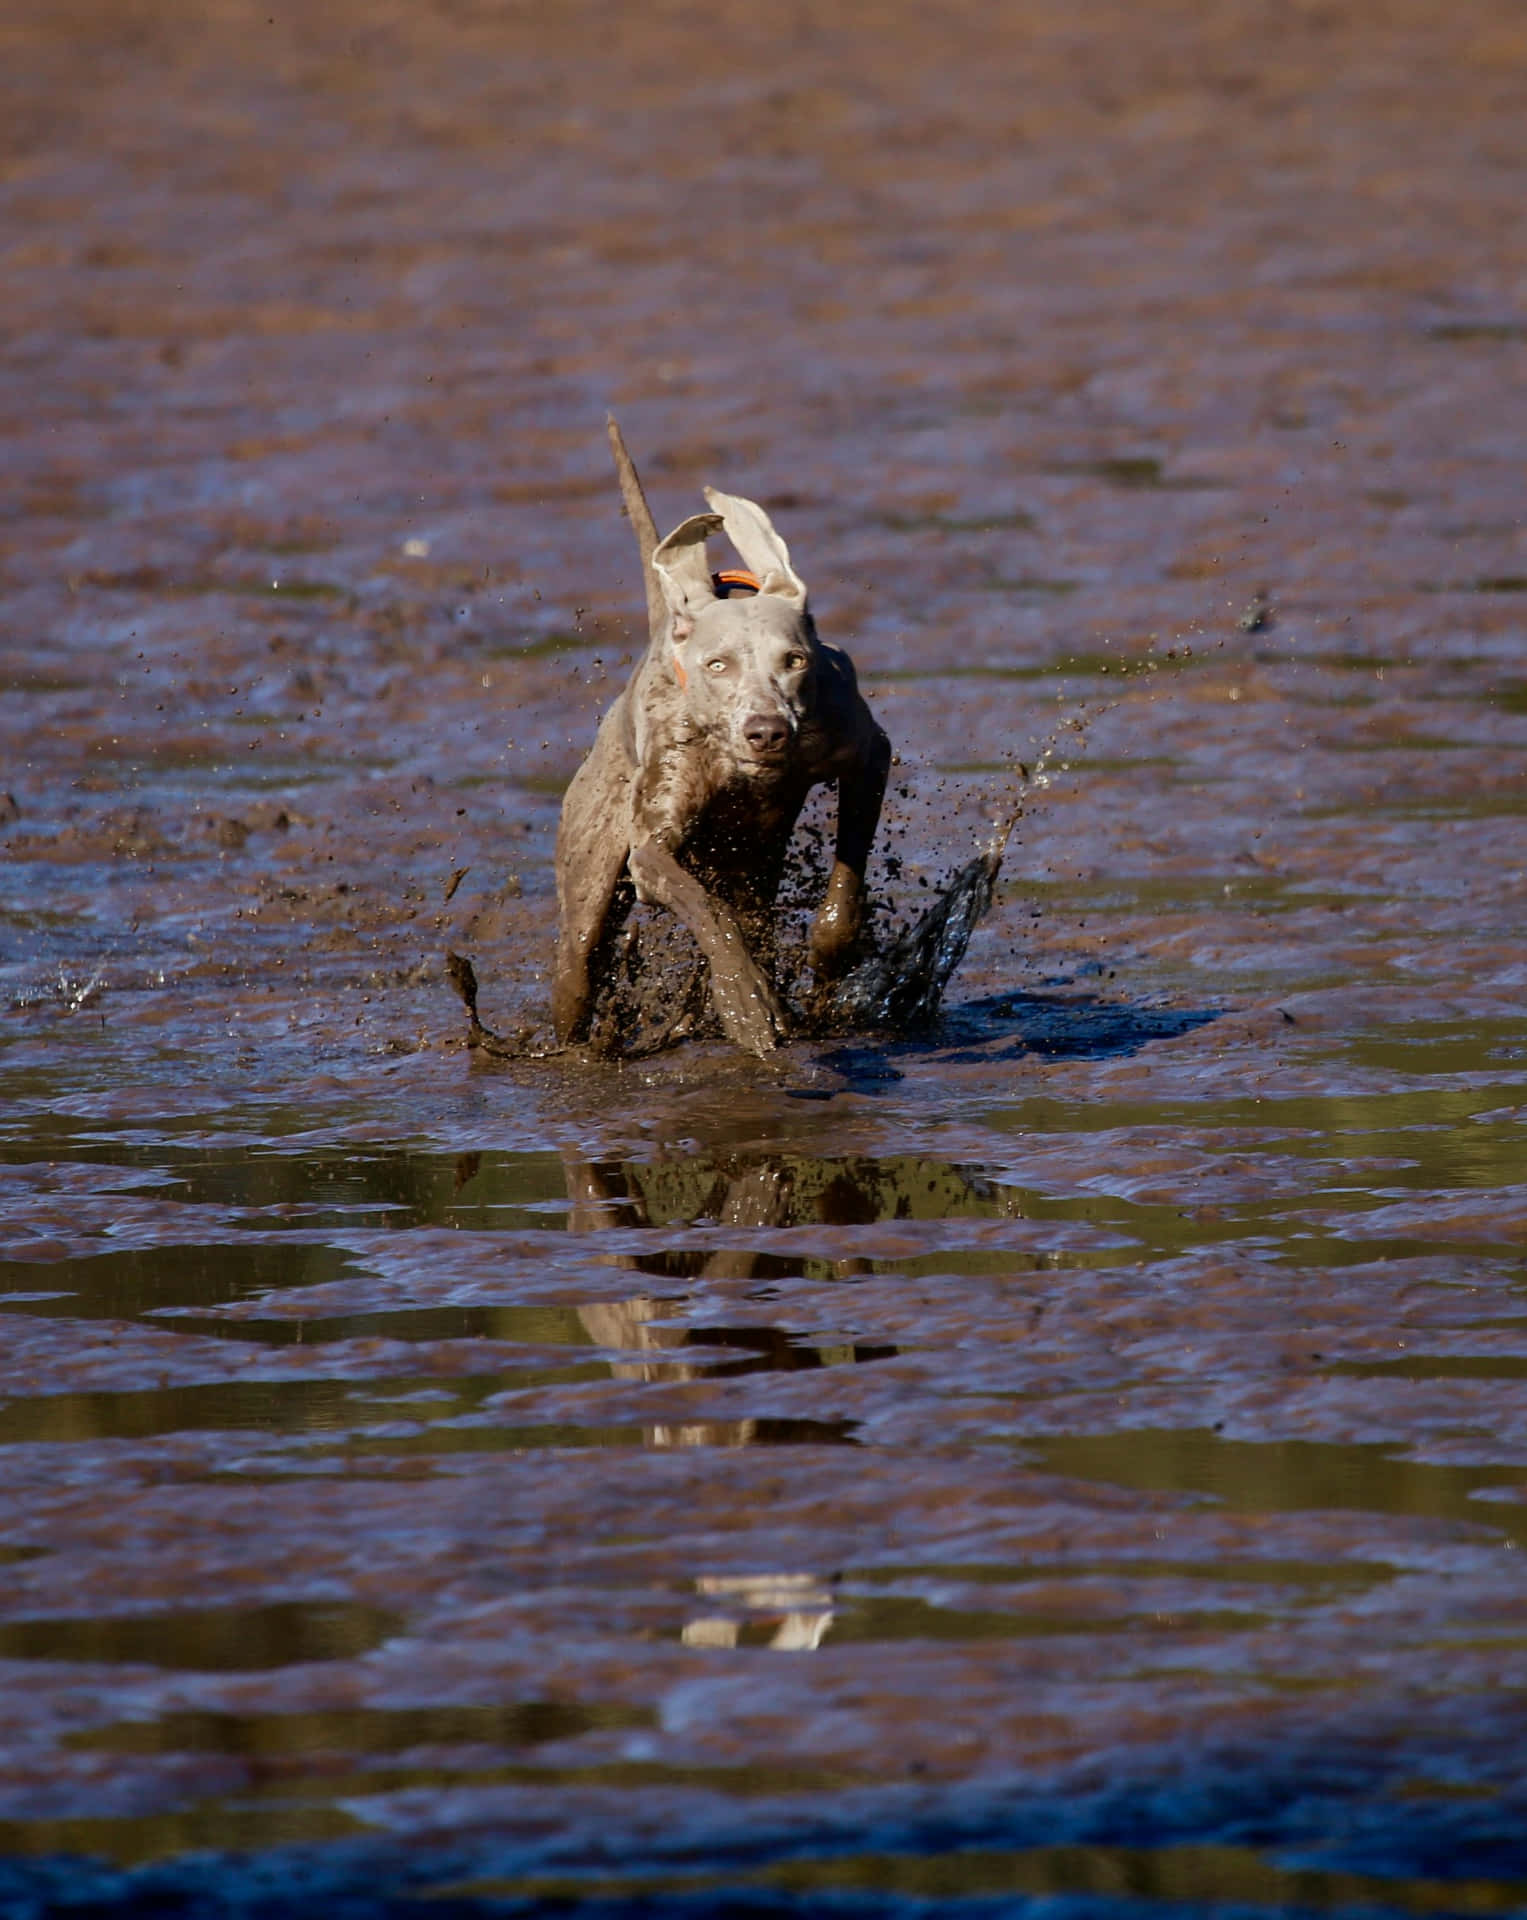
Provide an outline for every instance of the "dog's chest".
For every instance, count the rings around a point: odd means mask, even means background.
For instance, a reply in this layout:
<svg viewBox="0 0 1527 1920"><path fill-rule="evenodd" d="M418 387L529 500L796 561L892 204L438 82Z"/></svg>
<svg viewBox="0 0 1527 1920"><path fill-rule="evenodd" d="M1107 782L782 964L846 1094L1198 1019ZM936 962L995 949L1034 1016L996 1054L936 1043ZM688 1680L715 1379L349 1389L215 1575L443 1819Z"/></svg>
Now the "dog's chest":
<svg viewBox="0 0 1527 1920"><path fill-rule="evenodd" d="M774 857L781 851L791 835L807 790L807 783L796 776L771 781L738 776L719 786L699 813L686 840L686 850L708 865L734 865L745 871L759 856Z"/></svg>

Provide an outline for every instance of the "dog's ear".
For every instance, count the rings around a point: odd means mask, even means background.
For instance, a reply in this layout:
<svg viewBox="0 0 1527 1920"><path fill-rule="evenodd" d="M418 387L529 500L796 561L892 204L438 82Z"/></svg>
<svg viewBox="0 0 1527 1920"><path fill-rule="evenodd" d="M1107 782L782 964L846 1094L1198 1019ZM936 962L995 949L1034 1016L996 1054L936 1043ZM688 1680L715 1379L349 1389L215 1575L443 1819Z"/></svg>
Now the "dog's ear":
<svg viewBox="0 0 1527 1920"><path fill-rule="evenodd" d="M778 595L803 611L808 590L791 565L788 548L763 509L754 502L707 487L703 492L744 563L760 582L760 592Z"/></svg>
<svg viewBox="0 0 1527 1920"><path fill-rule="evenodd" d="M690 516L654 549L651 562L671 614L675 639L685 638L696 614L715 598L705 541L722 527L722 517L714 513Z"/></svg>

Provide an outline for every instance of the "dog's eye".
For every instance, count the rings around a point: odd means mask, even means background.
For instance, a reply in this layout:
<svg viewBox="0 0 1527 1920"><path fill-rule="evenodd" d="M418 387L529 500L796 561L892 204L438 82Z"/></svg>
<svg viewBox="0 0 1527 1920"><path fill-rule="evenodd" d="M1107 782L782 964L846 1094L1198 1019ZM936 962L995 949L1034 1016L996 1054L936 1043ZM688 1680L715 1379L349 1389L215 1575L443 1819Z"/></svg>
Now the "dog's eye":
<svg viewBox="0 0 1527 1920"><path fill-rule="evenodd" d="M706 662L706 670L711 673L719 674L727 671L729 662L722 658L714 658Z"/></svg>
<svg viewBox="0 0 1527 1920"><path fill-rule="evenodd" d="M807 658L804 653L797 651L792 651L785 656L784 665L787 671L797 671L803 669L807 664Z"/></svg>

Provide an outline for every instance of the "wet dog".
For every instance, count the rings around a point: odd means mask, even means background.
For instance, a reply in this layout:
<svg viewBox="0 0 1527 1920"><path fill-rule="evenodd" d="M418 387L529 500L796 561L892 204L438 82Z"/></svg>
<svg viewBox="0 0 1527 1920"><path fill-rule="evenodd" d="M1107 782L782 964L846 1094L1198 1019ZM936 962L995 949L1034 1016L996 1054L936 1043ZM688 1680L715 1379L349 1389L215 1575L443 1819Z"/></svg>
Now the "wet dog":
<svg viewBox="0 0 1527 1920"><path fill-rule="evenodd" d="M824 986L847 970L863 925L866 863L880 814L891 749L860 694L848 655L820 641L788 550L762 508L748 500L705 489L712 511L688 518L661 542L634 467L613 418L608 430L625 507L642 554L650 643L564 796L556 853L559 930L553 993L554 1028L564 1044L586 1040L620 893L670 910L692 932L708 968L712 1003L727 1035L741 1048L763 1055L787 1033L787 1015L746 934L764 951L791 835L810 788L836 782L838 801L835 859L808 941L814 980ZM750 572L713 576L705 542L723 530Z"/></svg>

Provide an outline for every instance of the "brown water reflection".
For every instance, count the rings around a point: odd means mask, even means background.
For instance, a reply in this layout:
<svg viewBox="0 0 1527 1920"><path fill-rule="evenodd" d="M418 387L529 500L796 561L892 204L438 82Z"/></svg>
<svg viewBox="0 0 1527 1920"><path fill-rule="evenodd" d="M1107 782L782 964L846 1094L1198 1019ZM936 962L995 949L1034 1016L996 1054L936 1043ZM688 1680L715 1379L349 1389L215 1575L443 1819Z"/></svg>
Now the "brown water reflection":
<svg viewBox="0 0 1527 1920"><path fill-rule="evenodd" d="M843 1860L772 1868L750 1877L753 1883L819 1898L856 1891L935 1901L999 1896L1076 1897L1168 1903L1238 1902L1275 1911L1345 1912L1388 1904L1400 1894L1403 1911L1496 1914L1519 1909L1527 1883L1519 1880L1453 1879L1413 1883L1399 1892L1392 1881L1371 1875L1279 1867L1250 1847L1039 1846L1020 1854L973 1847L936 1859L864 1855ZM490 1889L502 1895L531 1893L533 1885L498 1883ZM534 1890L548 1898L573 1889L542 1880ZM643 1891L638 1881L625 1883L632 1895Z"/></svg>
<svg viewBox="0 0 1527 1920"><path fill-rule="evenodd" d="M85 1750L125 1753L200 1752L272 1759L362 1753L397 1755L416 1749L439 1747L517 1749L574 1737L595 1729L645 1725L650 1715L546 1700L506 1706L432 1706L419 1708L363 1709L242 1716L205 1712L180 1712L151 1722L118 1724L80 1735L69 1744Z"/></svg>
<svg viewBox="0 0 1527 1920"><path fill-rule="evenodd" d="M184 1613L17 1620L0 1626L0 1659L22 1661L64 1661L81 1664L116 1663L204 1672L244 1672L350 1658L377 1646L401 1628L401 1619L380 1610L350 1604L280 1602L258 1607L210 1607Z"/></svg>
<svg viewBox="0 0 1527 1920"><path fill-rule="evenodd" d="M1375 1513L1439 1518L1487 1526L1515 1547L1527 1541L1527 1462L1520 1466L1447 1466L1393 1456L1380 1446L1333 1446L1316 1442L1247 1443L1210 1432L1133 1430L1115 1435L1070 1435L1045 1442L1032 1453L1037 1463L1055 1472L1118 1485L1204 1494L1232 1511L1267 1513L1306 1510L1363 1510ZM1487 1490L1514 1496L1506 1504L1478 1497Z"/></svg>

